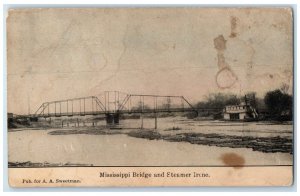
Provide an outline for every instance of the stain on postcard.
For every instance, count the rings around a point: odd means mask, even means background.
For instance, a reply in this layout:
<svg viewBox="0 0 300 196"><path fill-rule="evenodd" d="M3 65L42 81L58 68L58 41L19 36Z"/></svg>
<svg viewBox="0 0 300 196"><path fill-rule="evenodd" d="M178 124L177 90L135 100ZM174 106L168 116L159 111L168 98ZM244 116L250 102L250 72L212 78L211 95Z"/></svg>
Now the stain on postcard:
<svg viewBox="0 0 300 196"><path fill-rule="evenodd" d="M12 187L111 186L289 186L293 181L293 17L291 8L197 8L72 8L10 9L7 18L7 115L9 183Z"/></svg>

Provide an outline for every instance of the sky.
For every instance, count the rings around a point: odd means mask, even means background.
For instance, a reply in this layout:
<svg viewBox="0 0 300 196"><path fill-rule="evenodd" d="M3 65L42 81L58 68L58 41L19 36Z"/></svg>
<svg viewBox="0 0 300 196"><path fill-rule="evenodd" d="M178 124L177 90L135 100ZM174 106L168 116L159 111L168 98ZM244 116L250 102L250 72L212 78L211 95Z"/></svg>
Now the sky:
<svg viewBox="0 0 300 196"><path fill-rule="evenodd" d="M10 10L7 20L7 72L8 88L7 92L8 106L7 111L20 114L34 113L43 102L96 95L109 90L140 94L178 95L186 97L192 103L203 100L210 93L222 92L242 95L251 91L257 92L257 96L262 97L267 91L279 88L284 84L289 86L288 92L292 94L293 70L293 31L292 27L293 19L291 10L287 9L271 8L236 9L224 8L130 8L124 9L120 8L70 9L55 8L53 9L18 9Z"/></svg>

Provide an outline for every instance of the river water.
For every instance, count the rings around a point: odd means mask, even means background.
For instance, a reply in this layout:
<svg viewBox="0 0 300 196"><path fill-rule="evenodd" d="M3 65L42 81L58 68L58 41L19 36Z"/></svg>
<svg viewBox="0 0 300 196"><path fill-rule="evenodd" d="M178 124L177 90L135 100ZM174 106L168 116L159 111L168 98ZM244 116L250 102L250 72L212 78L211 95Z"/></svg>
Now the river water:
<svg viewBox="0 0 300 196"><path fill-rule="evenodd" d="M124 134L104 135L75 134L71 135L50 135L48 133L59 128L51 129L19 129L8 132L8 142L9 154L8 160L11 162L23 162L30 161L36 163L42 163L46 162L53 163L92 164L95 166L192 166L223 165L221 158L225 153L234 153L245 158L245 165L291 165L294 157L288 153L266 153L255 151L249 148L234 148L210 146L192 144L185 142L170 142L162 140L152 140L130 137ZM238 123L215 121L195 121L179 117L174 118L158 118L158 131L162 134L173 134L185 132L206 133L213 133L231 135L261 137L283 137L292 138L292 124L274 124L266 122L252 122ZM124 120L120 123L123 128L120 132L126 132L141 126L142 119L129 120ZM154 128L154 119L143 119L143 128ZM71 127L59 129L76 129Z"/></svg>

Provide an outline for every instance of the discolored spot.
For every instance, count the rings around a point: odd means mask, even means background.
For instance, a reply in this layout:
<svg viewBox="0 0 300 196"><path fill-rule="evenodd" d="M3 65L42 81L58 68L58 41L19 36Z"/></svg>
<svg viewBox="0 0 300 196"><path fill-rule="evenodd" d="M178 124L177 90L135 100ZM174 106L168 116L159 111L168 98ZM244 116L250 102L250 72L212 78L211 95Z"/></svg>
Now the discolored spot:
<svg viewBox="0 0 300 196"><path fill-rule="evenodd" d="M226 41L223 35L220 35L214 39L214 44L215 48L219 51L224 51L226 48Z"/></svg>
<svg viewBox="0 0 300 196"><path fill-rule="evenodd" d="M237 30L237 19L238 21L237 17L232 16L231 19L231 33L229 37L232 38L236 37L237 35L236 28Z"/></svg>
<svg viewBox="0 0 300 196"><path fill-rule="evenodd" d="M245 159L241 156L235 153L226 153L221 156L221 159L226 166L230 166L235 168L236 169L240 169L244 166L245 162Z"/></svg>
<svg viewBox="0 0 300 196"><path fill-rule="evenodd" d="M215 78L217 86L221 89L225 89L230 88L238 81L238 77L236 75L231 69L229 65L226 61L225 59L224 52L226 49L226 41L223 35L220 35L214 39L214 45L217 51L217 57L219 70L216 75Z"/></svg>
<svg viewBox="0 0 300 196"><path fill-rule="evenodd" d="M230 37L233 38L237 36L237 33L233 32L232 31Z"/></svg>
<svg viewBox="0 0 300 196"><path fill-rule="evenodd" d="M272 27L277 28L277 25L275 24L271 24Z"/></svg>
<svg viewBox="0 0 300 196"><path fill-rule="evenodd" d="M238 80L238 79L234 72L228 67L223 67L225 68L220 69L217 73L215 77L217 86L221 89L227 89L232 87Z"/></svg>

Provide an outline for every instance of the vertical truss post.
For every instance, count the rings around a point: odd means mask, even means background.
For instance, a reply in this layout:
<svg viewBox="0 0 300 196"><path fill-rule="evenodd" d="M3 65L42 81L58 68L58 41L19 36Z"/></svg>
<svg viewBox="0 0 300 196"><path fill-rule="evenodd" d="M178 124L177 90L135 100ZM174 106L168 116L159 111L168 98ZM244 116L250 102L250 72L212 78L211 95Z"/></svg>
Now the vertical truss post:
<svg viewBox="0 0 300 196"><path fill-rule="evenodd" d="M116 105L117 100L116 95L116 91L114 91L114 100L115 110L115 112L117 108Z"/></svg>
<svg viewBox="0 0 300 196"><path fill-rule="evenodd" d="M129 104L130 111L132 111L132 108L131 105L132 107L131 102L131 98L132 98L130 94L129 102L130 106Z"/></svg>
<svg viewBox="0 0 300 196"><path fill-rule="evenodd" d="M94 115L94 97L91 98L92 104L92 112Z"/></svg>
<svg viewBox="0 0 300 196"><path fill-rule="evenodd" d="M117 108L121 107L120 106L120 102L119 97L120 99L119 95L120 97L120 93L121 92L117 91L118 92L117 97Z"/></svg>
<svg viewBox="0 0 300 196"><path fill-rule="evenodd" d="M129 113L130 111L130 107L129 103L130 105L130 100L128 100L127 105L127 109ZM129 99L130 99L130 98L129 97Z"/></svg>
<svg viewBox="0 0 300 196"><path fill-rule="evenodd" d="M155 111L155 129L157 129L157 113Z"/></svg>
<svg viewBox="0 0 300 196"><path fill-rule="evenodd" d="M43 102L42 106L42 110L43 116L44 116L45 105L44 107L45 104Z"/></svg>
<svg viewBox="0 0 300 196"><path fill-rule="evenodd" d="M142 99L140 95L140 104L139 102L140 105L139 106L142 114L143 111L142 108Z"/></svg>
<svg viewBox="0 0 300 196"><path fill-rule="evenodd" d="M79 112L81 116L81 99L79 99L80 111Z"/></svg>
<svg viewBox="0 0 300 196"><path fill-rule="evenodd" d="M85 115L85 97L84 100L84 110L83 114Z"/></svg>
<svg viewBox="0 0 300 196"><path fill-rule="evenodd" d="M185 110L184 105L184 101L182 97L181 99L182 110L184 113L184 108Z"/></svg>
<svg viewBox="0 0 300 196"><path fill-rule="evenodd" d="M101 109L100 105L97 104L97 99L95 97L95 107L96 105L95 109L97 112L99 106L100 111ZM105 111L105 107L104 105L104 109Z"/></svg>
<svg viewBox="0 0 300 196"><path fill-rule="evenodd" d="M104 103L105 111L106 113L106 107L107 109L106 103L107 99L106 101L106 92L104 92Z"/></svg>
<svg viewBox="0 0 300 196"><path fill-rule="evenodd" d="M109 112L109 103L110 105L109 101L110 103L109 98L110 100L109 95L109 91L107 91L107 100L108 98L107 103L107 109Z"/></svg>
<svg viewBox="0 0 300 196"><path fill-rule="evenodd" d="M171 99L168 95L167 100L167 107L169 113L170 111L171 103Z"/></svg>

